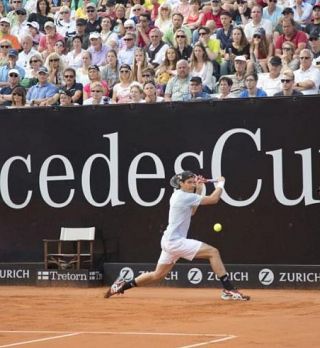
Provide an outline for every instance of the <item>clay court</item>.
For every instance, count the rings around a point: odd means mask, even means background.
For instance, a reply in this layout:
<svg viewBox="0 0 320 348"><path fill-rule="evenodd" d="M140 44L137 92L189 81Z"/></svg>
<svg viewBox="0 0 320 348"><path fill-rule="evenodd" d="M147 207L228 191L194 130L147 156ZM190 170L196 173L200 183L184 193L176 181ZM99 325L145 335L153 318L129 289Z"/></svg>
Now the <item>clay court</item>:
<svg viewBox="0 0 320 348"><path fill-rule="evenodd" d="M131 290L124 295L103 299L104 288L50 288L28 287L5 287L0 288L1 311L0 316L0 348L6 347L85 348L112 347L166 348L219 347L241 348L256 347L318 347L320 339L319 329L320 325L320 300L319 291L303 290L246 290L253 298L248 302L226 302L219 299L219 289L144 288Z"/></svg>

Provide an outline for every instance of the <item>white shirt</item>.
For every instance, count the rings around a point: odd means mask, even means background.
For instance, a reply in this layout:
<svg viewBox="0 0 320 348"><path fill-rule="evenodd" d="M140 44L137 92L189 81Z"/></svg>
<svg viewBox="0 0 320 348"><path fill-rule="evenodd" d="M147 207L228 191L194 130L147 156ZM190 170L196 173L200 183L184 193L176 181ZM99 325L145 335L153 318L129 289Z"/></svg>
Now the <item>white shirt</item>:
<svg viewBox="0 0 320 348"><path fill-rule="evenodd" d="M315 85L315 87L311 89L304 90L300 91L305 95L319 94L320 78L320 72L315 66L311 65L310 68L304 71L300 69L294 71L295 78L295 82L297 83L309 80L313 81Z"/></svg>
<svg viewBox="0 0 320 348"><path fill-rule="evenodd" d="M169 220L168 225L164 233L164 237L168 240L174 240L187 237L188 231L190 225L192 213L192 208L199 206L203 196L193 193L186 192L179 189L175 191L172 195L170 199Z"/></svg>
<svg viewBox="0 0 320 348"><path fill-rule="evenodd" d="M158 64L159 65L164 61L165 57L165 54L166 50L170 47L166 44L164 44L156 54L154 60L152 61L150 61L150 58L148 54L147 53L149 63L153 64L154 63ZM149 48L152 51L154 51L154 48L152 44L151 44Z"/></svg>
<svg viewBox="0 0 320 348"><path fill-rule="evenodd" d="M258 74L258 77L257 88L261 88L265 91L268 96L274 96L274 94L281 91L282 89L281 83L281 79L280 75L276 78L274 79L270 77L269 73L260 73L262 74Z"/></svg>
<svg viewBox="0 0 320 348"><path fill-rule="evenodd" d="M32 48L31 49L28 54L23 51L20 52L18 57L17 64L25 69L27 68L30 58L36 54L40 54L39 53L36 49Z"/></svg>
<svg viewBox="0 0 320 348"><path fill-rule="evenodd" d="M256 30L262 27L265 31L267 36L271 37L273 33L272 30L272 23L270 20L262 18L260 22L256 25L254 24L252 20L248 23L245 25L244 30L246 37L249 40L247 41L251 41Z"/></svg>

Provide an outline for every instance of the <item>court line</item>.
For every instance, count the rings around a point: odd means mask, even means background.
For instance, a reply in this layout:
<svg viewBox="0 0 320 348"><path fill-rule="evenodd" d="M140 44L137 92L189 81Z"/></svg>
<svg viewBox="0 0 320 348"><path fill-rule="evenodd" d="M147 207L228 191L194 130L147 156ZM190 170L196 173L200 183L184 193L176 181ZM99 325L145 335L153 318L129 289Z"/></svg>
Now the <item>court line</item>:
<svg viewBox="0 0 320 348"><path fill-rule="evenodd" d="M3 345L0 346L0 348L10 347L14 347L16 346L29 344L34 343L51 340L63 338L71 336L75 336L80 334L78 333L69 333L63 335L55 336L44 338L32 340L19 342ZM12 331L2 331L0 332L4 332L11 333L9 332L16 333L26 333L28 332ZM29 333L31 333L30 331ZM44 333L43 331L42 333Z"/></svg>
<svg viewBox="0 0 320 348"><path fill-rule="evenodd" d="M216 339L209 341L204 342L191 345L185 346L181 346L176 348L191 348L203 346L214 343L217 343L225 341L236 338L236 336L231 335L223 338Z"/></svg>

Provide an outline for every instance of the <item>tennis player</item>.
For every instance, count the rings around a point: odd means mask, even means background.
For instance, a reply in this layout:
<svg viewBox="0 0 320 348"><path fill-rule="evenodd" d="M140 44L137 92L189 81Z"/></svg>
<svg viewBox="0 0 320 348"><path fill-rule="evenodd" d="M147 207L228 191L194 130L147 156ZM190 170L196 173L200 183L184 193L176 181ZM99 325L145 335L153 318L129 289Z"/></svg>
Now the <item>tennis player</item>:
<svg viewBox="0 0 320 348"><path fill-rule="evenodd" d="M210 205L217 204L224 189L225 179L221 176L215 184L216 188L210 195L206 196L201 195L206 179L201 176L196 175L190 171L185 171L172 177L170 181L171 186L177 189L172 195L170 199L169 222L161 241L161 245L162 251L155 270L152 272L144 273L129 282L119 277L106 292L105 297L108 298L116 294L121 294L128 289L145 285L163 279L174 266L179 258L183 258L190 261L194 259L208 259L213 270L220 280L223 288L221 296L222 300L233 300L248 301L250 297L242 294L234 287L230 280L220 256L218 249L200 241L192 239L188 239L187 236L191 220L191 216L194 215L199 205Z"/></svg>

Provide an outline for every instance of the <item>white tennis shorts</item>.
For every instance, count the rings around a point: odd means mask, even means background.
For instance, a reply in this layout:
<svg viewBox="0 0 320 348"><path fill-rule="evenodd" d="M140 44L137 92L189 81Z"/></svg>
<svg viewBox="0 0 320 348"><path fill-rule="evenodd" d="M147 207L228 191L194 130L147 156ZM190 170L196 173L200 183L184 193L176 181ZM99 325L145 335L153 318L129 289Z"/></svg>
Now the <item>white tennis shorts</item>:
<svg viewBox="0 0 320 348"><path fill-rule="evenodd" d="M171 264L176 262L179 258L183 258L192 261L196 255L200 248L202 244L202 242L193 239L189 239L183 238L171 241L169 241L162 237L161 244L162 251L158 261L159 264Z"/></svg>

